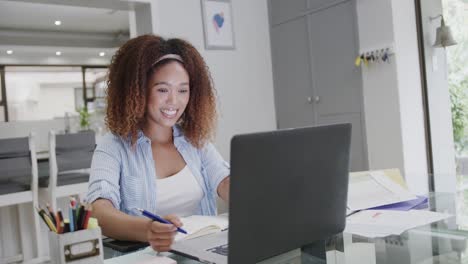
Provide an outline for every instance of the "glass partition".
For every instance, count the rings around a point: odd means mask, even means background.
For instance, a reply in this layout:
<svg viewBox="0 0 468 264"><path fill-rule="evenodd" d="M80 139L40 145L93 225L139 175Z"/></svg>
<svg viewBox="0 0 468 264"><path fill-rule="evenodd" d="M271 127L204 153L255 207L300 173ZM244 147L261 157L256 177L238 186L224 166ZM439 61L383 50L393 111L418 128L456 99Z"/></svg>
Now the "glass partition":
<svg viewBox="0 0 468 264"><path fill-rule="evenodd" d="M57 67L51 66L44 67L16 66L5 66L5 75L6 93L8 100L7 104L9 121L19 121L42 120L48 119L61 118L67 115L77 115L76 111L78 106L83 105L83 97L76 94L74 89L83 87L82 78L81 67L77 67L61 66Z"/></svg>
<svg viewBox="0 0 468 264"><path fill-rule="evenodd" d="M468 201L468 29L468 0L443 0L442 4L445 21L450 26L452 34L458 44L446 49L447 55L448 74L447 76L451 105L453 136L455 149L457 176L457 188L460 190L467 190L462 198L462 202ZM468 209L464 208L463 212L465 219L468 219ZM468 228L468 224L465 224L465 228Z"/></svg>

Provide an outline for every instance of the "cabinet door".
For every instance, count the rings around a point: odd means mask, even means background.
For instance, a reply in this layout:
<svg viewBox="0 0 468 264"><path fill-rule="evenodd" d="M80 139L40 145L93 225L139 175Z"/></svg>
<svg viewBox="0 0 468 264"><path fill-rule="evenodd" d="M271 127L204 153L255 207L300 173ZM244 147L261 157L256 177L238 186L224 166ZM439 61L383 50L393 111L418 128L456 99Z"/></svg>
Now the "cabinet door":
<svg viewBox="0 0 468 264"><path fill-rule="evenodd" d="M270 16L272 25L275 25L285 21L286 20L291 19L305 12L307 8L307 0L270 0L269 2L270 12Z"/></svg>
<svg viewBox="0 0 468 264"><path fill-rule="evenodd" d="M362 123L362 86L360 70L354 66L354 59L358 52L354 5L351 0L311 14L307 16L310 30L309 37L312 61L314 93L317 124L327 124L335 122L345 122L352 123L351 166L352 171L367 169Z"/></svg>
<svg viewBox="0 0 468 264"><path fill-rule="evenodd" d="M360 113L354 113L350 114L344 115L339 115L321 116L318 123L321 125L333 124L342 123L351 123L352 127L350 155L350 171L360 171L368 169L367 162L367 157L365 149L365 143L363 135L363 127L361 115Z"/></svg>
<svg viewBox="0 0 468 264"><path fill-rule="evenodd" d="M307 23L306 16L298 19L272 27L271 33L273 71L275 87L275 97L277 121L279 128L286 128L297 127L314 124L313 105L311 101L312 92L310 63L309 52L309 43L307 31Z"/></svg>
<svg viewBox="0 0 468 264"><path fill-rule="evenodd" d="M308 0L307 4L307 8L312 11L314 11L318 9L325 8L335 4L339 2L341 2L344 0Z"/></svg>

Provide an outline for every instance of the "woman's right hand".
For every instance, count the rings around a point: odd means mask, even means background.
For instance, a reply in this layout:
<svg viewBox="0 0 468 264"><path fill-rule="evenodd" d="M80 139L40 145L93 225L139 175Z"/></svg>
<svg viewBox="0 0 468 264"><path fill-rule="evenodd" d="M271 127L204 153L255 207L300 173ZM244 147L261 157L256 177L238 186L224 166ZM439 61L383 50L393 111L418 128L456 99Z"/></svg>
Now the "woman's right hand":
<svg viewBox="0 0 468 264"><path fill-rule="evenodd" d="M147 226L147 238L148 242L152 248L156 251L161 252L169 251L174 240L175 236L177 233L177 227L183 226L180 220L177 216L173 215L169 215L162 218L166 219L173 224L166 224L155 221L150 221Z"/></svg>

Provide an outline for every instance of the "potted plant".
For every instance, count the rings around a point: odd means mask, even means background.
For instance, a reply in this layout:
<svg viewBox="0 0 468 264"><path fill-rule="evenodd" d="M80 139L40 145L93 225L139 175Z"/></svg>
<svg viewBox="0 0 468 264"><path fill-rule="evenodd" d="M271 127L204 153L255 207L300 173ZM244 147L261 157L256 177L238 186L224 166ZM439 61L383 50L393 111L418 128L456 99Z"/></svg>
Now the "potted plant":
<svg viewBox="0 0 468 264"><path fill-rule="evenodd" d="M77 110L77 111L79 114L80 122L80 126L81 130L89 130L90 128L90 114L88 111L87 107L86 106Z"/></svg>

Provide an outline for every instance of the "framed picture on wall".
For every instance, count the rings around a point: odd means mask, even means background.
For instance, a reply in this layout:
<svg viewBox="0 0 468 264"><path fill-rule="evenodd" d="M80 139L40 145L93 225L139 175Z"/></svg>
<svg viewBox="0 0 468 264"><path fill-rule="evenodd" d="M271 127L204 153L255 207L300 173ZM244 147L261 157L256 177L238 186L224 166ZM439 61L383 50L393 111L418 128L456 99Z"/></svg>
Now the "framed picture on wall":
<svg viewBox="0 0 468 264"><path fill-rule="evenodd" d="M234 49L235 45L232 14L231 1L229 0L201 0L205 46L206 49Z"/></svg>

